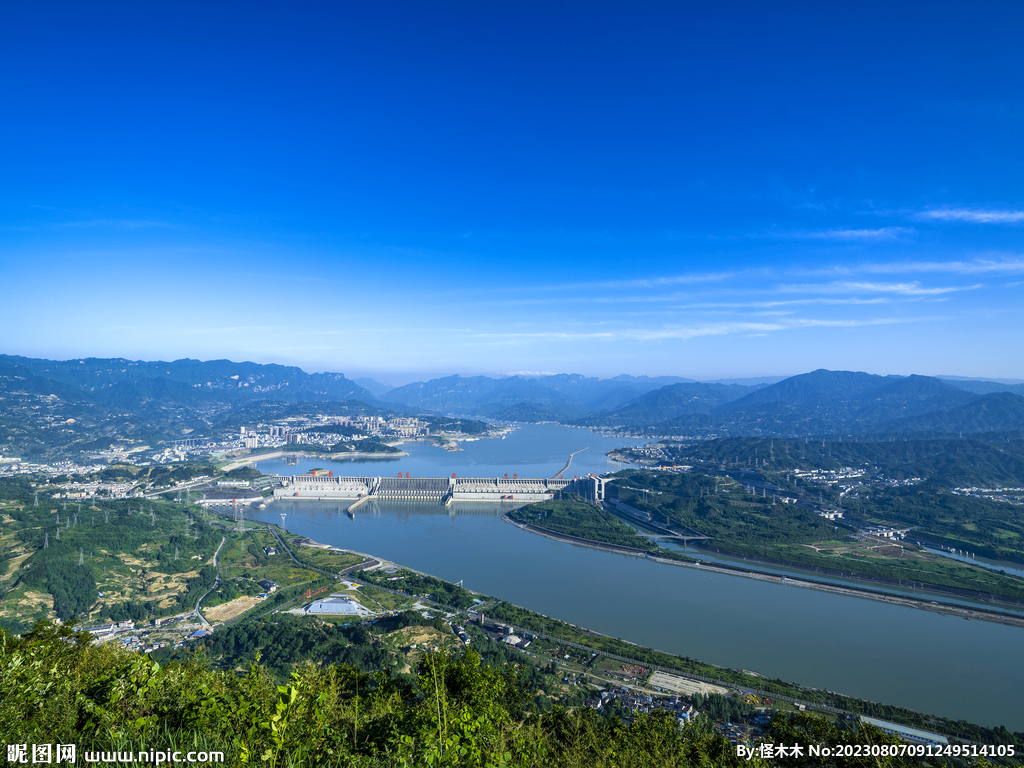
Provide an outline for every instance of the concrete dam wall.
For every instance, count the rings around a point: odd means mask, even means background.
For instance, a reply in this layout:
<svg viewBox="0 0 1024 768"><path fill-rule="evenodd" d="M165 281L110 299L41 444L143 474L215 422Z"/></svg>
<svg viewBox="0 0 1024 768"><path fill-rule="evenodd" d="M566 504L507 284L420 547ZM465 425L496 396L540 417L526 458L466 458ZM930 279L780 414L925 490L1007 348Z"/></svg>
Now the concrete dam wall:
<svg viewBox="0 0 1024 768"><path fill-rule="evenodd" d="M275 498L334 499L356 500L357 504L370 499L379 500L431 500L447 504L453 501L539 501L553 498L556 493L575 484L576 480L535 478L455 478L367 477L338 477L328 474L276 477L281 486L274 491Z"/></svg>

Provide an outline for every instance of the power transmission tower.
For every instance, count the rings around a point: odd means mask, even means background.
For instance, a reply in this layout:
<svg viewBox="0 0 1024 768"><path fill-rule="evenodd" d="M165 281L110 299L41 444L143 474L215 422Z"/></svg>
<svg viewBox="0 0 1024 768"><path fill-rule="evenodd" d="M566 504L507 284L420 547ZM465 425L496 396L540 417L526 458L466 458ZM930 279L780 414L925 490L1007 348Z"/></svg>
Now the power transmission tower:
<svg viewBox="0 0 1024 768"><path fill-rule="evenodd" d="M82 548L80 548L80 552L78 565L81 566L84 564L84 553Z"/></svg>
<svg viewBox="0 0 1024 768"><path fill-rule="evenodd" d="M38 494L37 490L34 495L34 506L37 507L39 506Z"/></svg>
<svg viewBox="0 0 1024 768"><path fill-rule="evenodd" d="M43 549L48 548L48 533L44 535L44 542ZM59 530L58 532L58 538L59 536Z"/></svg>

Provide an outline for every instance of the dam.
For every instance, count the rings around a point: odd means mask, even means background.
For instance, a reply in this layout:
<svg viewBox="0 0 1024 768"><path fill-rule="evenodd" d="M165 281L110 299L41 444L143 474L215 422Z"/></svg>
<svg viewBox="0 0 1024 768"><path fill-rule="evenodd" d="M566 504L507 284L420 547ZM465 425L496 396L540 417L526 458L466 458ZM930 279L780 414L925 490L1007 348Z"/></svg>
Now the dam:
<svg viewBox="0 0 1024 768"><path fill-rule="evenodd" d="M301 475L275 475L274 498L293 498L327 500L336 499L349 499L357 502L352 508L368 500L427 500L447 504L456 501L488 501L492 502L525 501L541 501L551 499L561 490L580 492L591 478L568 479L556 478L459 478L455 476L438 478L386 477L348 477L334 476L332 472L313 473Z"/></svg>

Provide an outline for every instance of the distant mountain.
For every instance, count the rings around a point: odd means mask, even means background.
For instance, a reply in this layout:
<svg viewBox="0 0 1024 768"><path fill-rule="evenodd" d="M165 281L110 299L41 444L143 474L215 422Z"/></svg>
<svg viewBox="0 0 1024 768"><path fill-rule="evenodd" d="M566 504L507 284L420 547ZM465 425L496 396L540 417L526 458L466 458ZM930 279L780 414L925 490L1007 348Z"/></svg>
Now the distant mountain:
<svg viewBox="0 0 1024 768"><path fill-rule="evenodd" d="M659 423L690 415L709 415L720 406L743 397L754 391L754 387L735 385L692 383L670 385L645 394L621 407L578 419L574 423L582 426L609 425L632 427Z"/></svg>
<svg viewBox="0 0 1024 768"><path fill-rule="evenodd" d="M698 383L696 380L678 377L666 376L655 377L641 376L633 376L625 374L621 374L608 380L610 381L645 388L649 391L655 389L665 386L681 383Z"/></svg>
<svg viewBox="0 0 1024 768"><path fill-rule="evenodd" d="M19 396L27 397L52 396L69 402L86 403L90 400L78 387L37 375L27 367L19 364L11 364L10 359L5 356L0 356L0 393L6 401Z"/></svg>
<svg viewBox="0 0 1024 768"><path fill-rule="evenodd" d="M959 379L943 377L937 377L958 388L971 392L979 394L988 394L996 392L1008 392L1020 395L1024 395L1024 384L970 379Z"/></svg>
<svg viewBox="0 0 1024 768"><path fill-rule="evenodd" d="M57 361L0 354L0 439L33 446L57 445L64 437L84 440L86 435L132 435L140 441L240 419L252 420L294 406L302 411L340 408L339 413L389 411L516 421L554 421L581 426L622 428L647 434L703 436L796 436L849 434L1013 432L1024 429L1024 386L1018 384L921 376L881 376L862 372L817 370L772 383L702 383L675 377L617 376L607 380L575 374L496 378L451 376L394 388L371 379L351 380L340 373L307 373L296 367L221 360L132 361L120 358L87 358Z"/></svg>
<svg viewBox="0 0 1024 768"><path fill-rule="evenodd" d="M385 394L395 388L394 386L389 384L380 382L368 377L361 377L353 380L355 384L360 386L372 393L375 397L380 398Z"/></svg>
<svg viewBox="0 0 1024 768"><path fill-rule="evenodd" d="M596 411L614 408L660 386L657 379L621 376L611 379L600 379L574 374L560 374L540 377L515 376L499 379L482 376L464 378L457 375L407 385L391 390L381 397L383 401L422 408L436 412L504 419L505 410L527 404L538 407L546 420L554 416L560 419L579 417ZM516 412L524 414L529 411L520 409Z"/></svg>
<svg viewBox="0 0 1024 768"><path fill-rule="evenodd" d="M380 398L385 402L413 406L441 413L463 413L475 410L478 403L500 385L498 380L483 376L469 377L465 378L457 375L431 380L427 382L416 382L393 389Z"/></svg>
<svg viewBox="0 0 1024 768"><path fill-rule="evenodd" d="M498 410L492 411L490 417L498 421L535 423L561 421L565 419L564 413L552 407L530 402L523 402L505 406Z"/></svg>
<svg viewBox="0 0 1024 768"><path fill-rule="evenodd" d="M923 414L904 419L884 426L885 432L928 432L949 433L1008 432L1024 430L1024 397L1012 393L1000 392L983 396L963 405L947 410Z"/></svg>
<svg viewBox="0 0 1024 768"><path fill-rule="evenodd" d="M769 377L757 377L707 380L701 383L706 383L711 384L715 383L720 384L737 384L747 386L762 386L776 383L784 380L790 377L780 376L771 376Z"/></svg>
<svg viewBox="0 0 1024 768"><path fill-rule="evenodd" d="M867 373L819 369L810 373L794 376L777 383L759 389L743 397L730 402L723 410L743 409L770 403L784 403L792 405L816 405L849 400L880 386L886 381L898 378L893 376L885 377Z"/></svg>
<svg viewBox="0 0 1024 768"><path fill-rule="evenodd" d="M204 361L185 359L169 362L155 361L151 362L122 359L83 358L64 361L57 361L0 355L0 365L19 366L36 376L65 384L86 393L99 392L115 387L160 379L218 395L219 400L226 402L241 400L269 399L295 402L311 400L361 400L376 403L376 396L339 373L309 374L296 367L224 360ZM146 397L144 385L141 389L123 388L124 397ZM181 388L175 388L178 397L185 397ZM105 393L103 397L118 397L118 395Z"/></svg>
<svg viewBox="0 0 1024 768"><path fill-rule="evenodd" d="M91 393L93 402L111 409L152 412L172 408L192 408L211 405L222 402L223 398L220 394L162 377L147 380L118 382L97 392Z"/></svg>
<svg viewBox="0 0 1024 768"><path fill-rule="evenodd" d="M641 429L652 434L707 436L714 435L789 436L939 431L972 433L1019 430L1014 401L1002 399L983 406L978 395L940 379L923 376L881 376L859 372L818 370L763 387L742 387L735 385L682 384L669 386L645 395L620 408L589 415L571 422L582 425Z"/></svg>

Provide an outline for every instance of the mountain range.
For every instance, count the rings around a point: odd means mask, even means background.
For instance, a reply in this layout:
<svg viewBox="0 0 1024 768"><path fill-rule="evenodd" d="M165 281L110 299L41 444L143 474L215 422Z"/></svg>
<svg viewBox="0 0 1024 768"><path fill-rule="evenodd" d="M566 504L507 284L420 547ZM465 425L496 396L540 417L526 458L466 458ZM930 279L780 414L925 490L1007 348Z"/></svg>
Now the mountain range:
<svg viewBox="0 0 1024 768"><path fill-rule="evenodd" d="M340 373L307 373L296 367L248 362L183 360L169 362L90 358L57 361L0 354L0 417L20 420L30 418L33 401L45 404L51 423L58 415L53 403L63 403L81 412L155 419L187 420L189 412L226 415L258 402L305 403L355 401L380 409L404 413L430 413L508 421L556 421L570 425L619 429L647 434L705 436L948 433L1010 432L1024 430L1024 385L983 380L870 374L861 372L818 370L779 380L748 380L744 383L699 382L679 377L620 376L603 379L574 374L494 378L450 376L393 388L370 379L350 380Z"/></svg>

